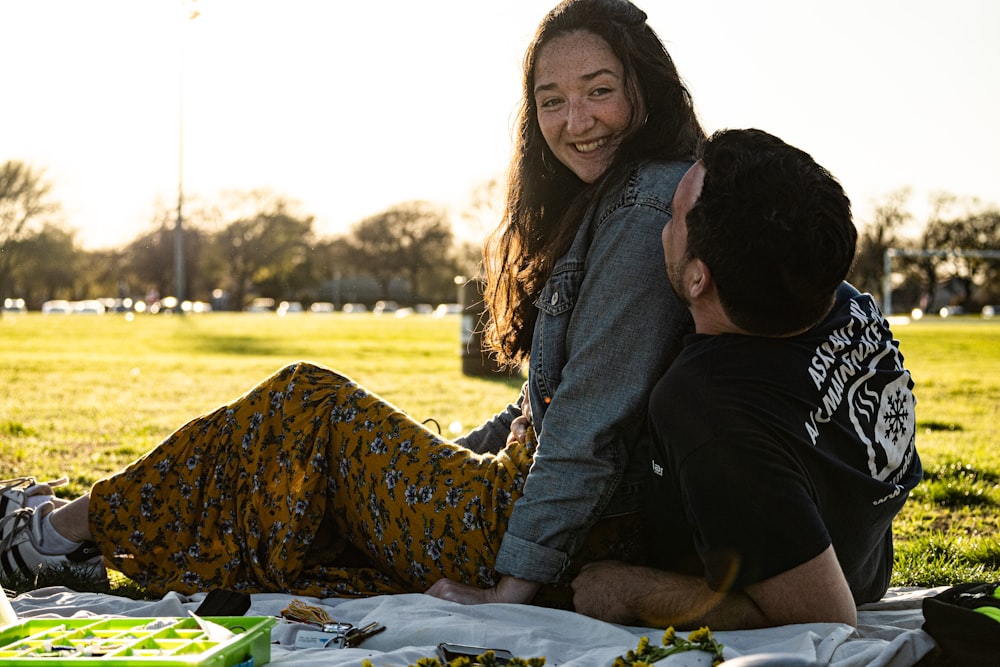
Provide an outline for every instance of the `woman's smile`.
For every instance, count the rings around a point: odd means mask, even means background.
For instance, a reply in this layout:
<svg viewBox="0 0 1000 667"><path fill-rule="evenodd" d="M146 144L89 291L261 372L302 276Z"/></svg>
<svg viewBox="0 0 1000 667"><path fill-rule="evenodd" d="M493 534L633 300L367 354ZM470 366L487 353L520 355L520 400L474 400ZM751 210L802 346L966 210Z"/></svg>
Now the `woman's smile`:
<svg viewBox="0 0 1000 667"><path fill-rule="evenodd" d="M593 183L606 171L633 116L633 109L626 94L623 65L604 39L589 31L579 30L554 38L540 49L535 73L534 90L539 126L548 147L560 162L585 182Z"/></svg>

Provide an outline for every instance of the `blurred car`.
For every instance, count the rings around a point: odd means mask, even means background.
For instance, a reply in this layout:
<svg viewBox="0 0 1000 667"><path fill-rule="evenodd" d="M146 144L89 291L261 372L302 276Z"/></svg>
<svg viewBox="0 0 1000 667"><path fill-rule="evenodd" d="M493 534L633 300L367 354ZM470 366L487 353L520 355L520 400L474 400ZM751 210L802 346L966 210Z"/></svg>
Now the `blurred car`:
<svg viewBox="0 0 1000 667"><path fill-rule="evenodd" d="M100 300L94 299L75 301L71 305L73 314L95 315L104 315L106 311L104 304Z"/></svg>
<svg viewBox="0 0 1000 667"><path fill-rule="evenodd" d="M69 301L63 300L50 300L43 303L41 307L41 313L45 315L54 314L70 314L73 312L73 308Z"/></svg>
<svg viewBox="0 0 1000 667"><path fill-rule="evenodd" d="M458 303L440 303L433 312L434 317L443 317L447 315L460 314L462 313L462 306Z"/></svg>
<svg viewBox="0 0 1000 667"><path fill-rule="evenodd" d="M260 298L255 298L245 310L249 313L266 313L273 312L275 306L274 299L262 297Z"/></svg>
<svg viewBox="0 0 1000 667"><path fill-rule="evenodd" d="M413 311L418 314L428 315L434 313L434 308L431 304L423 303L418 303L413 306Z"/></svg>
<svg viewBox="0 0 1000 667"><path fill-rule="evenodd" d="M335 307L333 303L329 302L316 302L310 305L309 310L310 313L322 314L326 314L335 312Z"/></svg>
<svg viewBox="0 0 1000 667"><path fill-rule="evenodd" d="M19 313L23 313L27 312L26 304L24 298L5 298L3 304L3 312Z"/></svg>
<svg viewBox="0 0 1000 667"><path fill-rule="evenodd" d="M278 316L283 316L293 314L300 314L305 312L301 303L296 301L291 302L283 301L278 305L277 312L276 310Z"/></svg>
<svg viewBox="0 0 1000 667"><path fill-rule="evenodd" d="M347 313L362 313L367 312L367 306L362 303L345 303L342 309L342 312Z"/></svg>
<svg viewBox="0 0 1000 667"><path fill-rule="evenodd" d="M378 300L374 306L373 313L377 315L385 313L395 313L399 308L397 301L387 300Z"/></svg>
<svg viewBox="0 0 1000 667"><path fill-rule="evenodd" d="M134 301L130 298L112 298L108 297L98 299L105 309L105 312L120 313L124 313L132 311L134 308Z"/></svg>
<svg viewBox="0 0 1000 667"><path fill-rule="evenodd" d="M1000 308L1000 306L990 305L984 305L981 311L981 316L984 318L991 318L995 316Z"/></svg>

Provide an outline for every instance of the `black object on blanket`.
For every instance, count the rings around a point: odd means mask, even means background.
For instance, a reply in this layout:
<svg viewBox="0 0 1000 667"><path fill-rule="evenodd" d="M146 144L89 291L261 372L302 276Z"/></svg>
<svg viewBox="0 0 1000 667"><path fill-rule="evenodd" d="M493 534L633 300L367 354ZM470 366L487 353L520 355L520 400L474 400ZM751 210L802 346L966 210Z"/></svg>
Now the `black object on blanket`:
<svg viewBox="0 0 1000 667"><path fill-rule="evenodd" d="M1000 665L1000 584L976 582L957 585L933 597L923 599L922 607L924 618L923 629L934 638L941 650L944 662L935 664L961 665L971 667Z"/></svg>
<svg viewBox="0 0 1000 667"><path fill-rule="evenodd" d="M205 617L214 616L243 616L251 605L251 598L249 594L222 589L212 589L193 614Z"/></svg>

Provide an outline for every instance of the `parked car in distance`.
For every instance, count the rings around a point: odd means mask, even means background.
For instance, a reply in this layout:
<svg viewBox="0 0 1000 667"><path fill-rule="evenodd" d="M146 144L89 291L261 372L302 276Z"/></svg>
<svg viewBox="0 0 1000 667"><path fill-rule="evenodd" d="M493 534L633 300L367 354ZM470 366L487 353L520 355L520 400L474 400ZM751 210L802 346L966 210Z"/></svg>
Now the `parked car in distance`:
<svg viewBox="0 0 1000 667"><path fill-rule="evenodd" d="M73 308L69 301L63 300L50 300L43 303L41 307L41 313L45 315L54 314L70 314L73 312Z"/></svg>
<svg viewBox="0 0 1000 667"><path fill-rule="evenodd" d="M326 314L335 312L335 307L333 303L329 302L314 302L309 307L309 312L317 314Z"/></svg>
<svg viewBox="0 0 1000 667"><path fill-rule="evenodd" d="M291 302L283 301L278 305L277 312L276 310L278 316L282 316L294 314L300 314L305 312L301 303L296 301Z"/></svg>
<svg viewBox="0 0 1000 667"><path fill-rule="evenodd" d="M440 303L435 309L433 315L436 317L443 317L447 315L460 314L462 313L462 306L458 303Z"/></svg>
<svg viewBox="0 0 1000 667"><path fill-rule="evenodd" d="M245 310L250 313L264 313L273 312L275 307L274 299L263 297L259 298L255 298Z"/></svg>
<svg viewBox="0 0 1000 667"><path fill-rule="evenodd" d="M98 299L105 307L105 312L118 313L126 313L133 310L135 304L131 298L115 298L107 297Z"/></svg>
<svg viewBox="0 0 1000 667"><path fill-rule="evenodd" d="M72 311L74 314L95 315L103 315L107 311L104 305L100 300L94 299L72 302Z"/></svg>
<svg viewBox="0 0 1000 667"><path fill-rule="evenodd" d="M377 315L385 313L393 313L399 309L399 305L396 301L386 300L378 300L374 306L373 313Z"/></svg>
<svg viewBox="0 0 1000 667"><path fill-rule="evenodd" d="M3 306L3 312L22 313L27 312L26 304L24 298L8 298L10 297L4 299Z"/></svg>
<svg viewBox="0 0 1000 667"><path fill-rule="evenodd" d="M965 309L961 306L947 306L941 308L939 312L939 316L943 318L956 315L961 315L965 313Z"/></svg>
<svg viewBox="0 0 1000 667"><path fill-rule="evenodd" d="M42 314L70 314L101 315L105 314L106 310L105 306L98 299L90 299L78 301L56 300L50 300L43 303L41 309Z"/></svg>
<svg viewBox="0 0 1000 667"><path fill-rule="evenodd" d="M345 303L342 309L342 312L347 313L362 313L367 312L367 306L362 303Z"/></svg>

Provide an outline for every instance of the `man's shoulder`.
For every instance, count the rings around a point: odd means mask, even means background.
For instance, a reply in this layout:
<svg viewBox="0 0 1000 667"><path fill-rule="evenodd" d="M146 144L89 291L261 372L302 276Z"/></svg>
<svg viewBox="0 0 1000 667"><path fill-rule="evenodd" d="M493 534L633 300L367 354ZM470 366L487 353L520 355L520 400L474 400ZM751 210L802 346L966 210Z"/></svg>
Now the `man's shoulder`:
<svg viewBox="0 0 1000 667"><path fill-rule="evenodd" d="M703 410L714 410L720 406L714 400L710 406L705 399L709 394L716 398L720 388L724 390L735 389L731 384L733 363L743 365L755 357L745 352L739 339L730 339L720 336L697 334L690 334L685 338L683 348L656 386L651 403L682 405L685 418L692 417ZM754 377L754 373L748 373L746 377Z"/></svg>

